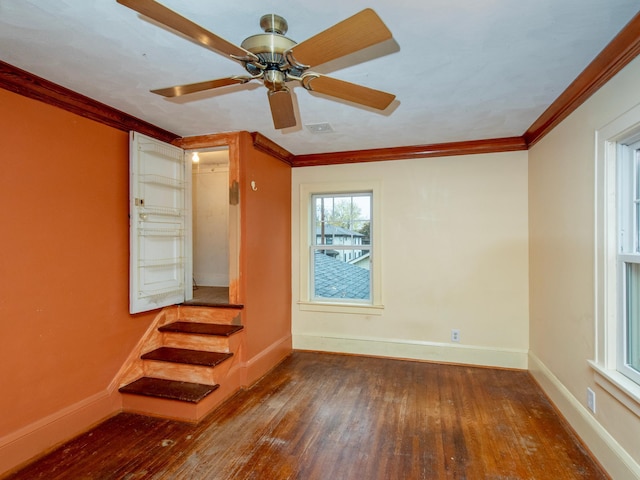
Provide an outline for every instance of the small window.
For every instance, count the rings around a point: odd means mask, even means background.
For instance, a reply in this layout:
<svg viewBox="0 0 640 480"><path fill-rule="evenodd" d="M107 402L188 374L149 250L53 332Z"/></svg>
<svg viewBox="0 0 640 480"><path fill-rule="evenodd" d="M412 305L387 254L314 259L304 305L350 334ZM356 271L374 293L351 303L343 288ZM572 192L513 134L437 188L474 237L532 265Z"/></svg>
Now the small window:
<svg viewBox="0 0 640 480"><path fill-rule="evenodd" d="M365 181L327 184L304 184L300 186L300 288L298 304L301 310L381 315L383 309L380 255L381 249L380 224L381 187L378 182Z"/></svg>
<svg viewBox="0 0 640 480"><path fill-rule="evenodd" d="M312 195L313 220L310 250L312 297L313 301L344 301L371 304L372 281L369 259L373 247L369 233L371 230L372 192L353 192L351 193L332 193Z"/></svg>

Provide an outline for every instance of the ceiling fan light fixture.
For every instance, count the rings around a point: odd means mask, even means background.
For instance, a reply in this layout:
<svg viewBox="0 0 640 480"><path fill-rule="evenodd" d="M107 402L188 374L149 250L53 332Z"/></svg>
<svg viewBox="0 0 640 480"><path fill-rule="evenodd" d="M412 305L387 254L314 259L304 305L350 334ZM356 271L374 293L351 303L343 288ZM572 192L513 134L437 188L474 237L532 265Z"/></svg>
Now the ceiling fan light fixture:
<svg viewBox="0 0 640 480"><path fill-rule="evenodd" d="M281 71L277 69L269 69L264 72L263 81L265 86L271 91L277 91L281 90L286 89L285 84L286 79L285 74Z"/></svg>

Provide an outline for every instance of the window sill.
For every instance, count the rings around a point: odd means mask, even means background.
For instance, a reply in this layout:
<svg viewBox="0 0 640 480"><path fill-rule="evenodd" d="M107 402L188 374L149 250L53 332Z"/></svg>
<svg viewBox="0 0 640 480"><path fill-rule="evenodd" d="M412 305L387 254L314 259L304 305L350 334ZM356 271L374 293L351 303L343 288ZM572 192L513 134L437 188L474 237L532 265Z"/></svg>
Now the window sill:
<svg viewBox="0 0 640 480"><path fill-rule="evenodd" d="M601 387L629 409L637 416L640 417L640 386L620 373L614 370L608 369L590 360L588 363L594 371L595 382Z"/></svg>
<svg viewBox="0 0 640 480"><path fill-rule="evenodd" d="M333 313L341 313L367 315L383 315L384 305L368 305L340 303L326 303L316 302L300 301L298 303L300 311L311 311Z"/></svg>

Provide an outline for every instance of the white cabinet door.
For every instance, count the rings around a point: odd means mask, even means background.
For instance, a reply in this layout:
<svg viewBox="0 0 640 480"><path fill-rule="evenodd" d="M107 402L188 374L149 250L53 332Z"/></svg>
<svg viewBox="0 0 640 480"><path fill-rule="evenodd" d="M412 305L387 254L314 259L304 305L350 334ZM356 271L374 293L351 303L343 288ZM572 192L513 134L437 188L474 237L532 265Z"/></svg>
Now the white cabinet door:
<svg viewBox="0 0 640 480"><path fill-rule="evenodd" d="M190 240L191 214L191 200L190 196L191 166L185 159L184 150L135 132L131 132L130 157L130 313L137 313L183 302L187 291L191 292L191 244Z"/></svg>

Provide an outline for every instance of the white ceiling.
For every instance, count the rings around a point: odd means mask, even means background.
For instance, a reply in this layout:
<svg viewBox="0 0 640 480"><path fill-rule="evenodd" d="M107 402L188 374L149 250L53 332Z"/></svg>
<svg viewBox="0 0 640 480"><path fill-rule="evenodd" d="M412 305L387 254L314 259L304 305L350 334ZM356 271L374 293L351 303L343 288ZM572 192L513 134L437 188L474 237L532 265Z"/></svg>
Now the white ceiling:
<svg viewBox="0 0 640 480"><path fill-rule="evenodd" d="M238 46L248 36L261 32L258 21L263 14L275 13L285 17L289 25L288 37L300 42L369 6L375 10L394 34L394 40L311 70L397 95L396 101L383 113L308 92L298 85L293 90L299 126L279 131L273 128L265 87L256 82L169 100L150 93L150 89L245 74L241 65L159 26L113 0L0 0L0 59L182 136L242 130L260 132L294 154L305 154L516 136L521 135L640 9L640 0L325 0L318 2L298 0L163 0L159 2ZM313 134L303 125L330 122L334 132Z"/></svg>

